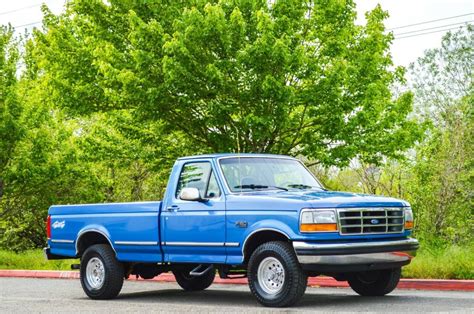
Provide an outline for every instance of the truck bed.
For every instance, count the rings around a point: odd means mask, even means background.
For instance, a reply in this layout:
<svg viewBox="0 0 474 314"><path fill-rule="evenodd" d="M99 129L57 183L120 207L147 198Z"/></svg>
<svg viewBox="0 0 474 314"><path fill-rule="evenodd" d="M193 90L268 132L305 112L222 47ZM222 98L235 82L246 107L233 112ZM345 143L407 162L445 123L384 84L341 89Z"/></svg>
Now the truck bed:
<svg viewBox="0 0 474 314"><path fill-rule="evenodd" d="M48 241L52 254L70 257L76 257L79 249L81 238L86 237L105 237L115 250L119 261L148 262L162 262L162 256L160 241L160 229L159 218L162 202L155 202L117 203L72 205L60 205L52 206L49 210L51 222L51 237Z"/></svg>

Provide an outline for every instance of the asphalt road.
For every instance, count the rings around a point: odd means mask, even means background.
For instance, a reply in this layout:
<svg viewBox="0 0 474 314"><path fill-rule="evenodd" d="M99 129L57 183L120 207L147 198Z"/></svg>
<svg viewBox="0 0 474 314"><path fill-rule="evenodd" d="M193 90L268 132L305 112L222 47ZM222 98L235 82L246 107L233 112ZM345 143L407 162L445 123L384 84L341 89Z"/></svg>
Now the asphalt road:
<svg viewBox="0 0 474 314"><path fill-rule="evenodd" d="M186 312L190 313L211 312L227 313L232 312L263 312L286 311L321 312L417 312L421 313L430 312L445 312L474 313L474 294L469 292L416 291L412 290L397 290L388 296L374 298L360 297L347 288L308 288L302 301L295 307L283 309L271 309L262 307L256 302L246 286L242 285L212 285L208 290L199 292L183 292L176 283L139 282L129 281L125 282L121 293L117 299L108 301L96 301L88 299L83 292L78 280L52 279L36 279L0 278L0 313L36 312L59 312L63 313L78 312L89 312L93 313L106 312Z"/></svg>

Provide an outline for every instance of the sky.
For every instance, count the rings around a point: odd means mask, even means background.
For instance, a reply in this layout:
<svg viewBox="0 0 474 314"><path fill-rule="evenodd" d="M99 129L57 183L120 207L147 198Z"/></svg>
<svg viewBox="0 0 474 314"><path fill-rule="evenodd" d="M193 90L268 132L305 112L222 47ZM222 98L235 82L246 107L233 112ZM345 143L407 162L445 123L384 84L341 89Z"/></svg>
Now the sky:
<svg viewBox="0 0 474 314"><path fill-rule="evenodd" d="M474 21L474 0L355 0L357 6L358 18L357 23L362 24L365 20L365 13L380 4L384 10L388 11L390 16L386 21L387 29L398 28L393 30L396 37L391 48L392 57L395 65L407 66L421 56L426 49L440 47L441 38L446 29L462 27L466 21ZM29 30L41 26L42 15L40 7L43 2L56 14L62 11L66 0L0 0L0 24L10 23L17 28L17 32L23 32L25 28ZM425 23L420 25L400 28L399 27L423 22L432 21L439 19L445 19L441 21ZM419 33L428 33L438 31L437 32L420 36Z"/></svg>

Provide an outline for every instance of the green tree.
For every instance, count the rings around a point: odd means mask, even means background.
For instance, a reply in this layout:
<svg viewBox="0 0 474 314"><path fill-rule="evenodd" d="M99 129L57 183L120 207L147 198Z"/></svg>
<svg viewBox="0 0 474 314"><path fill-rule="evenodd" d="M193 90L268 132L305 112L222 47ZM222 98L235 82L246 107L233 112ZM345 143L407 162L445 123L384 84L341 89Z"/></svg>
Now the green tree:
<svg viewBox="0 0 474 314"><path fill-rule="evenodd" d="M0 247L17 250L43 246L45 242L45 220L49 206L56 203L72 203L102 201L100 193L101 181L90 172L90 165L79 162L81 154L75 132L79 126L73 121L67 121L59 110L53 110L50 103L44 102L45 89L39 80L37 68L28 48L23 58L27 67L26 71L20 76L17 71L18 53L18 42L13 40L13 30L4 27L0 36L1 49L0 60L0 118L0 154L1 158L0 177L2 184L0 199Z"/></svg>
<svg viewBox="0 0 474 314"><path fill-rule="evenodd" d="M441 48L429 50L411 66L411 75L416 97L416 106L421 117L430 120L433 126L429 131L427 139L418 147L416 161L412 169L413 177L409 182L411 199L418 216L418 233L427 240L440 240L450 243L465 243L473 240L474 188L474 122L474 93L473 76L474 44L474 28L470 25L465 29L443 36Z"/></svg>
<svg viewBox="0 0 474 314"><path fill-rule="evenodd" d="M84 158L81 162L93 163L96 173L107 184L104 193L107 201L125 201L156 200L162 198L171 168L177 157L198 151L190 146L183 136L177 132L169 134L163 129L163 125L152 121L142 122L135 121L132 114L127 109L113 112L94 114L88 120L81 119L80 147L84 152Z"/></svg>
<svg viewBox="0 0 474 314"><path fill-rule="evenodd" d="M379 7L368 13L366 26L355 26L356 14L353 1L283 1L245 0L153 2L133 1L94 1L76 0L69 2L66 14L57 17L45 10L46 33L36 32L35 37L38 53L42 55L40 65L44 71L52 101L73 114L88 114L126 109L131 111L137 121L161 121L170 132L179 131L198 149L212 151L267 152L303 155L327 165L344 165L356 157L369 162L379 162L383 156L398 158L420 135L419 125L406 118L412 108L412 95L406 93L395 99L390 91L390 85L403 81L403 69L393 67L389 49L393 36L385 33L383 21L387 14Z"/></svg>
<svg viewBox="0 0 474 314"><path fill-rule="evenodd" d="M474 35L474 26L470 24L465 29L455 32L448 32L442 39L441 44L441 48L427 50L424 55L415 62L410 65L409 78L409 84L415 95L415 110L421 118L426 119L433 123L436 128L449 128L449 123L462 116L463 106L459 106L459 101L467 96L472 95L474 86L473 85Z"/></svg>
<svg viewBox="0 0 474 314"><path fill-rule="evenodd" d="M16 94L17 84L18 84L16 74L19 55L17 43L13 38L13 28L0 25L0 201L4 193L5 184L4 179L4 173L16 144L21 137L23 127L19 122L19 117L22 111Z"/></svg>

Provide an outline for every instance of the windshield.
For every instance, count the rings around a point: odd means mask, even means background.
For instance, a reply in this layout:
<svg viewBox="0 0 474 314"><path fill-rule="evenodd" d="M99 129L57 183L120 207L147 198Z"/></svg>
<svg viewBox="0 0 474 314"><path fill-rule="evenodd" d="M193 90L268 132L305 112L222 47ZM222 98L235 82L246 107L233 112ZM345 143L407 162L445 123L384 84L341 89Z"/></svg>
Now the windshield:
<svg viewBox="0 0 474 314"><path fill-rule="evenodd" d="M220 165L229 189L233 192L237 192L267 189L286 190L299 189L322 189L321 185L305 167L297 160L279 158L263 157L238 157L234 158L225 158L220 160Z"/></svg>

